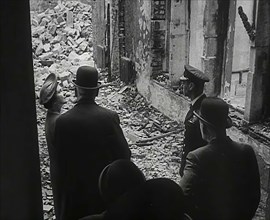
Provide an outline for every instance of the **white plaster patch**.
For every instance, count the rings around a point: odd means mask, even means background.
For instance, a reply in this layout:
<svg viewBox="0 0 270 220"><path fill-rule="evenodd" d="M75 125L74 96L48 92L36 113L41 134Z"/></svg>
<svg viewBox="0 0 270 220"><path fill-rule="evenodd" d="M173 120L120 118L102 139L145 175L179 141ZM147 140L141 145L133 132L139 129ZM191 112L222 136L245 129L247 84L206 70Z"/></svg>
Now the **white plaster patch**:
<svg viewBox="0 0 270 220"><path fill-rule="evenodd" d="M139 19L139 23L140 29L142 29L143 21L141 17Z"/></svg>

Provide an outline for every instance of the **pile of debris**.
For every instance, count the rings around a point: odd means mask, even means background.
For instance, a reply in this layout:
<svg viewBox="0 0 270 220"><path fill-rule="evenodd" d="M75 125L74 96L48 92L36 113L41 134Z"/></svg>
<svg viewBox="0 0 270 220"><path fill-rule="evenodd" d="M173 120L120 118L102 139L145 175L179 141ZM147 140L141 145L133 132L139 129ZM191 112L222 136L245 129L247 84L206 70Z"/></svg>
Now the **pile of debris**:
<svg viewBox="0 0 270 220"><path fill-rule="evenodd" d="M92 34L92 6L77 2L69 1L61 3L61 2L52 9L48 9L42 13L32 12L31 16L32 32L32 45L36 84L37 86L37 90L39 90L48 74L51 73L55 73L61 81L63 87L69 87L70 80L69 79L71 75L75 73L79 65L93 65L92 56L93 51Z"/></svg>

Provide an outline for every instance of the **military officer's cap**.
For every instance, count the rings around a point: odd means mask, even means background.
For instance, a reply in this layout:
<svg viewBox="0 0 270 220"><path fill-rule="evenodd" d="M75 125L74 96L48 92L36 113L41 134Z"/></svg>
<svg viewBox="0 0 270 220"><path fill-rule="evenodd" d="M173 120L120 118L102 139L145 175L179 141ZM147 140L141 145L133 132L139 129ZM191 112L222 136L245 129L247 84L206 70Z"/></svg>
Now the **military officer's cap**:
<svg viewBox="0 0 270 220"><path fill-rule="evenodd" d="M185 70L183 75L180 79L181 81L188 80L195 82L200 82L204 83L205 82L209 82L209 79L207 75L198 69L189 65L186 65L184 66Z"/></svg>

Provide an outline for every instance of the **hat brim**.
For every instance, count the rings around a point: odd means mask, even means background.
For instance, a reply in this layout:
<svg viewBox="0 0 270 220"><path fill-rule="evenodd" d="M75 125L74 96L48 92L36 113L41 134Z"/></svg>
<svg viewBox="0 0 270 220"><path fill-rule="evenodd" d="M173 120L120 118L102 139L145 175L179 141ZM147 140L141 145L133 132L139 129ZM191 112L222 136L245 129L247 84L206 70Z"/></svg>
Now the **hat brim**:
<svg viewBox="0 0 270 220"><path fill-rule="evenodd" d="M193 114L201 121L205 124L213 128L216 128L216 126L211 123L204 118L196 112L194 111L193 110ZM232 127L232 121L230 117L228 115L226 125L225 127L226 129Z"/></svg>
<svg viewBox="0 0 270 220"><path fill-rule="evenodd" d="M58 85L56 75L52 73L49 75L48 75L44 82L40 92L40 96L39 103L44 105L45 104L49 102L52 98L56 92L57 86ZM43 90L43 95L42 93Z"/></svg>
<svg viewBox="0 0 270 220"><path fill-rule="evenodd" d="M76 84L75 80L72 80L72 83L77 87L83 89L92 90L97 89L102 87L102 86L101 82L98 82L98 85L94 87L87 87L81 86Z"/></svg>

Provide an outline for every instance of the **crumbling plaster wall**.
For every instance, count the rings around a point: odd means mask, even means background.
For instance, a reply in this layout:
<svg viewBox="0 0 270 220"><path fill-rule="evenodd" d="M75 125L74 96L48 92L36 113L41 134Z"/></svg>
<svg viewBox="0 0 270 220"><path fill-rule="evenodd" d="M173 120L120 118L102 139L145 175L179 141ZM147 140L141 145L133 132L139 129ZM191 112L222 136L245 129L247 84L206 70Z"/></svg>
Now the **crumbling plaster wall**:
<svg viewBox="0 0 270 220"><path fill-rule="evenodd" d="M126 50L126 56L132 60L135 65L135 69L137 76L136 82L139 92L146 97L149 102L150 100L150 95L151 95L149 86L150 82L151 71L151 65L150 67L151 60L150 47L151 43L150 39L151 21L151 1L144 1L142 0L138 1L130 0L126 0L125 15L125 30L126 36L125 40Z"/></svg>
<svg viewBox="0 0 270 220"><path fill-rule="evenodd" d="M204 35L204 21L203 23L204 17L204 13L206 1L204 0L194 0L189 4L191 4L190 21L190 36L189 57L189 64L201 70L203 69L203 64L202 59L203 55Z"/></svg>
<svg viewBox="0 0 270 220"><path fill-rule="evenodd" d="M135 6L135 2L130 4L128 2L129 7L135 8L139 11L131 11L131 8L127 9L126 13L133 16L126 19L126 24L130 25L130 29L126 29L126 39L127 56L132 59L135 63L135 68L137 73L137 77L136 84L139 92L156 108L169 117L180 122L183 121L189 105L187 100L155 82L151 77L153 70L151 66L152 56L151 47L152 43L151 39L151 1L145 1L141 0L139 4Z"/></svg>
<svg viewBox="0 0 270 220"><path fill-rule="evenodd" d="M119 38L118 40L119 34L119 10L119 0L109 0L110 5L111 5L110 9L111 13L110 12L111 17L110 21L111 25L111 38L110 36L111 42L111 67L112 75L114 76L119 75Z"/></svg>
<svg viewBox="0 0 270 220"><path fill-rule="evenodd" d="M233 71L237 71L249 68L250 42L248 35L245 29L242 21L238 13L239 12L237 12L235 20L235 27L234 46L235 44L233 51L233 65L232 69ZM253 7L254 1L238 0L237 1L236 7L242 6L244 11L246 14L250 23L254 23L252 21L253 11Z"/></svg>
<svg viewBox="0 0 270 220"><path fill-rule="evenodd" d="M105 4L105 0L100 0L98 1L93 1L92 4L92 11L93 33L93 46L94 44L93 51L94 59L96 62L97 50L97 45L101 45L104 46L105 44L105 38L106 24L105 15L106 11Z"/></svg>

